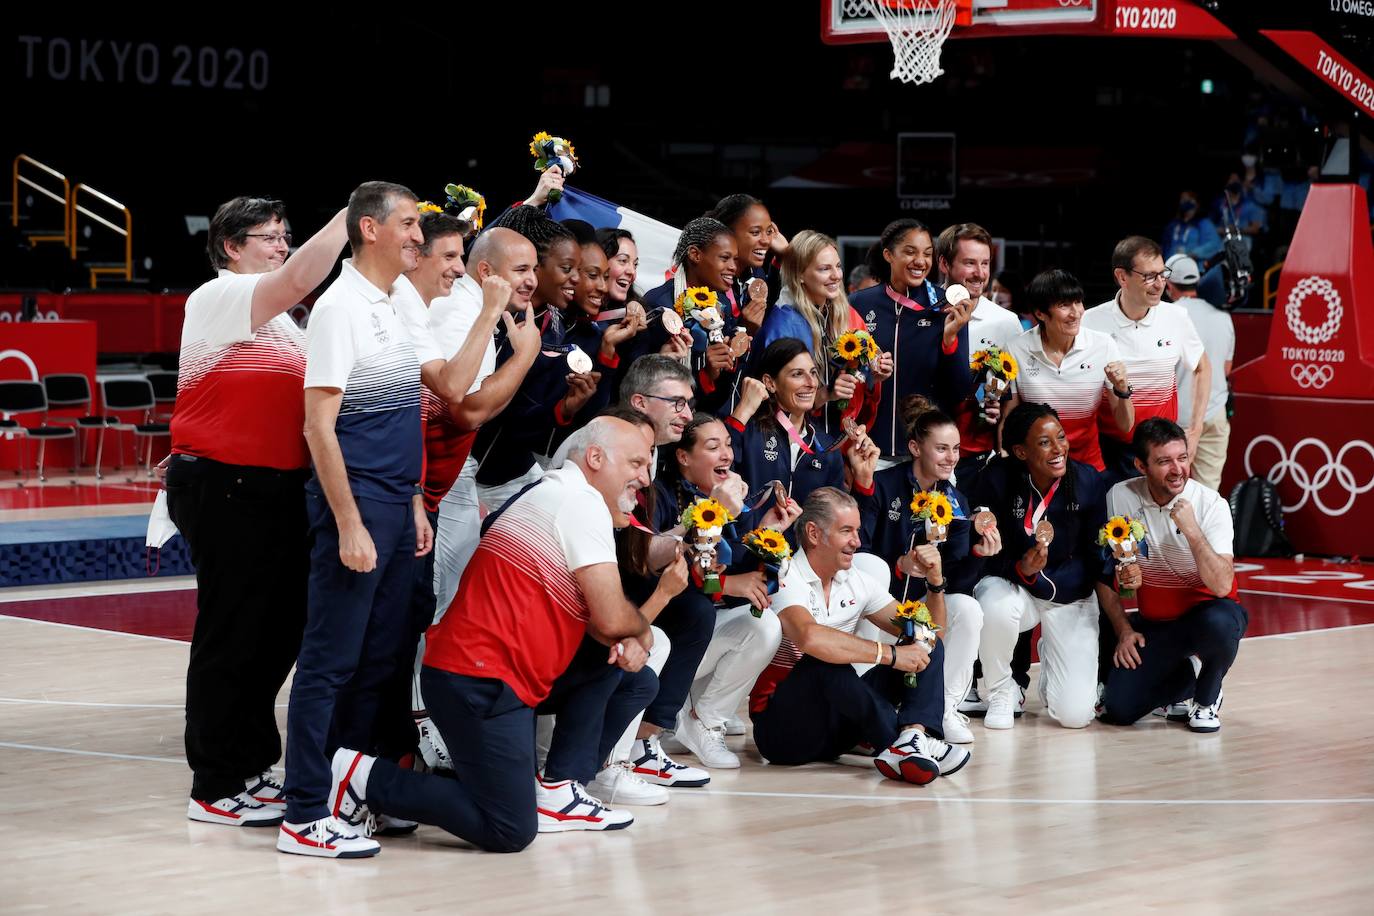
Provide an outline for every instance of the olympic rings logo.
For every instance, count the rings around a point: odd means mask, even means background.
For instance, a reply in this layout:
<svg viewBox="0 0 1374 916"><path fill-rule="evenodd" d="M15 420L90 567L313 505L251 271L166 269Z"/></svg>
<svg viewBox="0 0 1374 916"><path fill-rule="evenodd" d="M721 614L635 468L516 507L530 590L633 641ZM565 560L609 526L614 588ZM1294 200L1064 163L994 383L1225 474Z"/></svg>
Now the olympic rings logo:
<svg viewBox="0 0 1374 916"><path fill-rule="evenodd" d="M1322 365L1295 363L1290 366L1290 375L1302 388L1314 388L1319 389L1324 387L1334 378L1334 369L1329 365Z"/></svg>
<svg viewBox="0 0 1374 916"><path fill-rule="evenodd" d="M1330 280L1315 276L1310 276L1298 281L1290 292L1285 308L1285 314L1288 327L1298 341L1315 345L1327 342L1338 332L1343 313L1340 297ZM1304 322L1302 316L1302 304L1309 295L1318 295L1326 301L1327 314L1323 323L1315 327Z"/></svg>
<svg viewBox="0 0 1374 916"><path fill-rule="evenodd" d="M1266 478L1277 487L1287 476L1302 493L1302 497L1294 506L1283 506L1283 513L1299 512L1310 499L1320 511L1329 516L1341 516L1353 507L1357 497L1374 489L1374 470L1363 484L1356 484L1354 472L1345 465L1345 459L1352 449L1363 449L1374 463L1374 445L1362 440L1352 440L1344 444L1334 456L1329 446L1321 440L1309 437L1301 440L1295 445L1290 455L1278 438L1262 434L1251 441L1244 454L1245 473L1248 478L1256 473L1252 466L1251 455L1256 446L1262 443L1271 444L1278 452L1279 458L1268 470ZM1322 493L1333 480L1346 495L1346 502L1338 508L1332 508L1323 502ZM1299 460L1299 455L1307 448L1316 449L1324 463L1310 474Z"/></svg>

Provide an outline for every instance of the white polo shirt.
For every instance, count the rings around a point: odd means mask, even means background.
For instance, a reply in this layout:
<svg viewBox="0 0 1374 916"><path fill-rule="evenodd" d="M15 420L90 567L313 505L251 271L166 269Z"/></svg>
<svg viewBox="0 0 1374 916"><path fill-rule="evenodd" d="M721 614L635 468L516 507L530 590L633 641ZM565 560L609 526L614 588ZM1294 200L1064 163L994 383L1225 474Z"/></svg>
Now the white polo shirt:
<svg viewBox="0 0 1374 916"><path fill-rule="evenodd" d="M483 298L482 287L473 276L465 274L456 281L449 295L435 299L430 303L429 324L440 351L448 358L452 358L463 345L481 312ZM475 379L468 393L477 391L485 379L495 372L497 353L494 338L489 338Z"/></svg>
<svg viewBox="0 0 1374 916"><path fill-rule="evenodd" d="M429 318L429 310L419 292L406 275L402 274L392 286L392 303L415 347L417 360L421 366L435 360L446 360L437 343L430 327Z"/></svg>
<svg viewBox="0 0 1374 916"><path fill-rule="evenodd" d="M1181 364L1189 373L1195 369L1204 352L1202 340L1186 310L1177 304L1162 302L1150 309L1141 321L1132 321L1121 309L1118 297L1087 310L1083 318L1083 326L1110 335L1116 343L1126 365L1129 381L1134 390L1133 399L1136 425L1151 417L1163 417L1176 422L1178 416L1177 373ZM1129 442L1131 433L1123 433L1111 418L1110 404L1103 404L1102 433Z"/></svg>
<svg viewBox="0 0 1374 916"><path fill-rule="evenodd" d="M819 577L812 569L803 550L799 550L793 557L775 595L771 597L770 608L779 613L792 605L805 607L817 623L854 635L860 620L883 609L895 601L888 591L888 582L880 582L856 567L837 572L832 580L828 603ZM777 688L803 655L785 635L771 662L761 674L751 691L749 708L753 714L762 711Z"/></svg>
<svg viewBox="0 0 1374 916"><path fill-rule="evenodd" d="M1098 441L1098 411L1105 410L1110 418L1112 393L1105 374L1105 365L1121 358L1117 345L1110 336L1080 325L1078 336L1058 367L1045 354L1039 327L1026 330L1009 340L1007 347L1018 363L1019 370L1010 387L1023 403L1047 403L1056 410L1070 442L1070 456L1101 471L1104 465Z"/></svg>
<svg viewBox="0 0 1374 916"><path fill-rule="evenodd" d="M315 304L306 333L307 353L304 387L341 389L342 399L335 428L354 496L386 502L410 502L421 475L420 370L414 345L393 303L395 286L385 292L377 288L353 266L352 259L344 259L340 275ZM317 479L308 485L318 491Z"/></svg>
<svg viewBox="0 0 1374 916"><path fill-rule="evenodd" d="M1192 320L1207 352L1212 359L1212 366L1209 395L1204 420L1215 421L1223 416L1227 399L1227 382L1225 374L1225 362L1234 360L1236 337L1232 318L1229 313L1196 296L1189 296L1178 299L1177 304L1184 307ZM1192 374L1181 367L1178 373L1178 423L1186 428L1191 419Z"/></svg>
<svg viewBox="0 0 1374 916"><path fill-rule="evenodd" d="M1117 484L1108 493L1108 516L1128 516L1141 522L1145 526L1148 556L1141 557L1142 586L1138 591L1140 614L1151 620L1174 620L1196 604L1216 597L1206 588L1187 540L1169 516L1180 497L1189 502L1211 549L1221 556L1233 556L1233 526L1229 505L1217 492L1192 480L1187 481L1181 494L1160 507L1150 494L1146 478L1135 477ZM1235 599L1238 595L1234 582L1229 598Z"/></svg>

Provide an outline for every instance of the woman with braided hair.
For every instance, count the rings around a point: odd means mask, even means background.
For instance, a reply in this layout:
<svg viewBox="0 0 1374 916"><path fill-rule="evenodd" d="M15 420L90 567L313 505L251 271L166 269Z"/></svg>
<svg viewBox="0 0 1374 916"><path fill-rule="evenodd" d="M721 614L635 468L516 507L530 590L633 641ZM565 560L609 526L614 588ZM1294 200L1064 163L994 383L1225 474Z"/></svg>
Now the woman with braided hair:
<svg viewBox="0 0 1374 916"><path fill-rule="evenodd" d="M740 314L731 304L729 297L737 271L737 247L734 233L717 219L703 216L691 221L683 228L672 257L674 275L672 279L645 294L645 302L653 309L672 309L678 297L691 288L704 287L717 294L719 311L724 321L723 334L727 342L732 339L739 325ZM742 367L732 354L728 342L707 345L705 352L693 352L691 365L699 393L698 403L707 411L714 412L723 405L728 409L733 404ZM684 355L677 351L664 350L669 355Z"/></svg>

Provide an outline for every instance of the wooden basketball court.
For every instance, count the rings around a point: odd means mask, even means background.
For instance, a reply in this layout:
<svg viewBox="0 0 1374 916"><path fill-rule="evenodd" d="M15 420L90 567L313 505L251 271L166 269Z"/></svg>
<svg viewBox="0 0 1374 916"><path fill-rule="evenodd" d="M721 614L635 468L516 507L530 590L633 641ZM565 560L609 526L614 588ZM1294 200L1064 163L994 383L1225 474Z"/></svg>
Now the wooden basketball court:
<svg viewBox="0 0 1374 916"><path fill-rule="evenodd" d="M0 595L0 712L1 909L6 912L209 913L255 909L261 912L716 912L983 911L1369 912L1374 852L1374 692L1363 665L1374 653L1370 567L1343 567L1346 578L1264 582L1256 565L1243 583L1242 600L1252 606L1252 631L1226 684L1223 732L1205 737L1156 719L1126 730L1099 725L1070 732L1049 721L1034 694L1014 731L990 733L975 723L974 759L962 772L924 788L891 783L871 771L836 764L787 769L763 765L747 739L729 739L748 750L743 770L717 772L706 789L675 790L669 806L634 809L636 824L619 833L545 835L520 855L479 853L433 827L384 843L381 856L365 861L304 860L274 851L275 829L235 829L189 822L183 813L190 776L181 753L186 642L149 633L175 631L195 594L185 579L95 587L50 586ZM1312 573L1270 569L1268 579L1293 580Z"/></svg>

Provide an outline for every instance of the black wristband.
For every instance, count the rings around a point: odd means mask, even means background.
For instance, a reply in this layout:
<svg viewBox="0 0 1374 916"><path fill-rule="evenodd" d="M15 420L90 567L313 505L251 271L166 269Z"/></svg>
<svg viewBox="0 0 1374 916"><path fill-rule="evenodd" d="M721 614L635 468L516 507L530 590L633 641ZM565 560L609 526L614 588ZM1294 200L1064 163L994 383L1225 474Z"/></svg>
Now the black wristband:
<svg viewBox="0 0 1374 916"><path fill-rule="evenodd" d="M1123 392L1117 389L1113 388L1113 392L1118 399L1130 399L1133 394L1133 386L1128 385L1127 391Z"/></svg>
<svg viewBox="0 0 1374 916"><path fill-rule="evenodd" d="M891 654L889 658L885 663L888 667L895 667L896 661L896 645L891 645Z"/></svg>
<svg viewBox="0 0 1374 916"><path fill-rule="evenodd" d="M927 581L926 588L929 593L942 594L946 592L947 585L943 582L937 585Z"/></svg>

